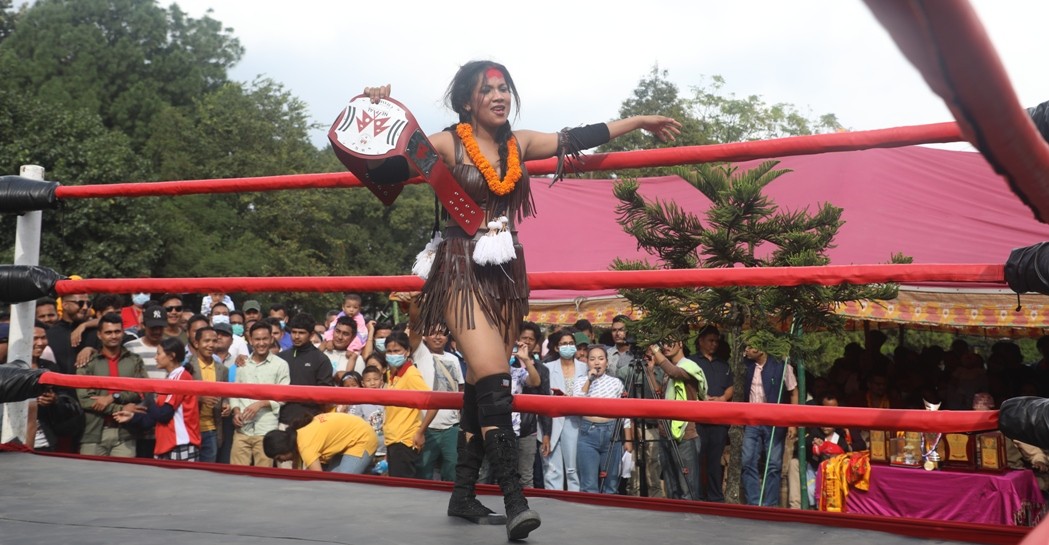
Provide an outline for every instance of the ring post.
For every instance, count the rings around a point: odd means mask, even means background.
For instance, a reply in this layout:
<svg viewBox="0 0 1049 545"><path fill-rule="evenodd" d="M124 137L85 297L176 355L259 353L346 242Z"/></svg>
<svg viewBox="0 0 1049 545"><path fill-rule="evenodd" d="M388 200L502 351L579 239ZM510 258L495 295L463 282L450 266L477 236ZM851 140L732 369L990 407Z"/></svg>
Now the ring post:
<svg viewBox="0 0 1049 545"><path fill-rule="evenodd" d="M30 368L32 349L33 326L35 321L35 300L11 305L8 362L20 360L19 367ZM14 265L39 265L42 217L42 211L31 211L20 215L17 220L14 260ZM0 433L0 443L6 443L16 439L27 445L31 439L25 437L26 432L29 401L3 404L2 429ZM44 168L36 165L23 165L20 169L20 176L33 180L44 181Z"/></svg>

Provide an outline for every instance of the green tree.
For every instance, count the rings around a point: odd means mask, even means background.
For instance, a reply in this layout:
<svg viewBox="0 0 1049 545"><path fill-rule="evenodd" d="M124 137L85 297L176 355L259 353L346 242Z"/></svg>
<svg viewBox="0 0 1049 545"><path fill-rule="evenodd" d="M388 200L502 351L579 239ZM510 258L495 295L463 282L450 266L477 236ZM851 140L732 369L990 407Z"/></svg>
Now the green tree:
<svg viewBox="0 0 1049 545"><path fill-rule="evenodd" d="M639 247L661 259L657 265L643 260L617 260L612 267L619 270L659 269L820 266L829 264L827 254L842 223L841 209L826 202L815 210L781 210L764 192L768 184L787 171L774 169L778 162L769 161L744 172L733 167L710 165L672 169L712 203L702 218L672 201L646 201L638 194L639 182L627 179L616 184L614 190L620 205L616 208L625 231L637 239ZM842 285L832 286L764 287L734 286L729 287L628 290L620 291L634 306L642 310L644 317L632 326L642 344L681 336L681 331L710 322L727 331L732 353L730 364L735 374L735 401L741 401L745 390L743 352L745 342L744 329L761 334L767 352L800 360L821 350L815 338L795 333L814 330L841 331L844 320L830 311L834 302L895 297L896 285L861 286ZM730 502L738 502L742 430L736 426L730 434L733 446L726 495ZM893 255L892 263L909 262L903 255Z"/></svg>
<svg viewBox="0 0 1049 545"><path fill-rule="evenodd" d="M725 79L716 75L691 89L692 96L682 96L677 86L669 80L669 73L655 65L648 75L642 78L630 97L623 101L619 111L620 118L635 115L659 114L675 118L683 124L681 134L675 142L660 142L651 136L639 131L619 138L600 147L599 152L625 151L675 146L689 146L738 142L810 134L840 130L842 126L833 114L811 117L801 112L796 106L786 103L767 104L761 96L755 94L740 99L725 89ZM618 172L623 177L666 175L668 170L656 167Z"/></svg>
<svg viewBox="0 0 1049 545"><path fill-rule="evenodd" d="M428 236L429 222L417 220L431 215L433 202L427 188L408 186L394 207L386 208L364 189L334 189L186 196L159 203L165 220L158 230L165 245L154 272L158 276L392 275L404 273ZM146 151L158 179L197 179L260 176L345 170L330 149L318 150L309 143L310 124L305 104L272 80L261 79L248 86L230 83L200 99L189 112L167 107L154 121ZM297 295L292 299L312 312L341 304L339 296Z"/></svg>
<svg viewBox="0 0 1049 545"><path fill-rule="evenodd" d="M647 77L641 79L630 98L624 100L619 110L620 118L636 115L663 115L679 120L682 124L682 133L675 142L662 142L641 131L632 132L601 146L598 151L603 152L623 151L682 145L698 145L712 142L702 134L700 125L691 111L688 101L680 97L678 87L668 79L668 70L660 70L657 64L651 70Z"/></svg>
<svg viewBox="0 0 1049 545"><path fill-rule="evenodd" d="M13 32L18 16L27 8L24 3L18 12L12 8L13 0L0 0L0 42L2 42Z"/></svg>
<svg viewBox="0 0 1049 545"><path fill-rule="evenodd" d="M0 173L15 174L22 164L36 164L45 167L47 179L73 185L85 182L104 183L135 179L142 175L145 164L132 150L128 139L124 134L105 128L97 115L59 107L26 94L0 91ZM96 277L138 276L148 274L158 254L156 246L150 243L156 236L156 221L139 202L127 199L65 200L58 211L46 211L43 215L41 263L64 273ZM0 222L0 245L8 256L3 262L13 261L14 217L5 217Z"/></svg>
<svg viewBox="0 0 1049 545"><path fill-rule="evenodd" d="M688 101L690 111L699 123L701 134L711 142L724 143L751 141L838 131L843 128L834 114L824 114L817 117L811 117L801 112L796 106L786 103L767 104L760 95L751 95L740 99L725 90L725 79L716 74L702 85L693 88L693 97Z"/></svg>
<svg viewBox="0 0 1049 545"><path fill-rule="evenodd" d="M229 82L227 71L244 53L232 31L210 17L188 18L175 4L165 10L150 0L40 0L15 13L9 0L0 0L0 160L1 174L14 174L20 164L42 164L49 178L66 184L206 179L344 171L330 148L318 149L310 143L311 124L305 104L276 82L265 78L249 83ZM434 201L427 187L408 187L394 207L387 208L365 190L314 190L201 195L172 198L98 199L65 202L58 211L45 211L42 262L62 272L97 277L158 276L392 275L407 271L416 252L427 240ZM314 313L342 303L338 295L280 295ZM14 220L3 218L0 248L11 247ZM387 306L381 295L371 297L375 309Z"/></svg>
<svg viewBox="0 0 1049 545"><path fill-rule="evenodd" d="M105 126L118 129L130 137L135 149L139 149L148 136L148 129L154 116L165 105L184 107L227 81L227 69L240 59L243 50L228 28L208 16L198 19L188 18L175 4L165 10L151 0L39 0L18 17L13 31L0 44L0 85L7 89L32 89L44 100L70 108L82 109L100 116Z"/></svg>

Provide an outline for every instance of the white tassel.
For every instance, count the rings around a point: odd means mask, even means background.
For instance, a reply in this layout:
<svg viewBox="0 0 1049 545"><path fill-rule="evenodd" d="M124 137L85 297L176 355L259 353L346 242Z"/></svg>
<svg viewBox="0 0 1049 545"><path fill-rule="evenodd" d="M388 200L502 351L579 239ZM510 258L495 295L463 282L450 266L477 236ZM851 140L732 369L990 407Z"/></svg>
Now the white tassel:
<svg viewBox="0 0 1049 545"><path fill-rule="evenodd" d="M516 258L516 254L511 233L508 228L509 221L505 216L488 223L488 232L476 241L473 256L475 263L482 265L502 265Z"/></svg>
<svg viewBox="0 0 1049 545"><path fill-rule="evenodd" d="M443 241L443 237L440 231L435 231L434 235L431 240L427 243L423 250L418 253L414 264L412 268L412 273L426 280L429 275L439 246Z"/></svg>
<svg viewBox="0 0 1049 545"><path fill-rule="evenodd" d="M514 247L513 240L509 227L509 220L505 215L499 218L501 225L501 230L496 237L496 243L498 260L497 263L502 264L507 263L516 258L516 251Z"/></svg>
<svg viewBox="0 0 1049 545"><path fill-rule="evenodd" d="M474 262L480 265L486 265L495 264L498 257L498 249L496 246L496 237L501 226L501 223L497 221L492 221L487 223L488 232L476 241L473 256Z"/></svg>

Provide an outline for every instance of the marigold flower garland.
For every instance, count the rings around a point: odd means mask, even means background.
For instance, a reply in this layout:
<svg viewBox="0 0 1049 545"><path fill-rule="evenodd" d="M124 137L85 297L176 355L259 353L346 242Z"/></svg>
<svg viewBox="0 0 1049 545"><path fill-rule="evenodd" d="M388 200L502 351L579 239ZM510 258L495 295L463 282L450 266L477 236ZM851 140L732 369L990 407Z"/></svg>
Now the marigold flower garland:
<svg viewBox="0 0 1049 545"><path fill-rule="evenodd" d="M477 142L473 134L472 126L467 123L459 123L456 127L456 132L462 141L468 156L485 178L491 191L497 195L502 196L509 194L515 189L516 184L523 174L520 163L519 153L515 136L511 136L508 142L508 152L506 178L499 180L498 174L480 150Z"/></svg>

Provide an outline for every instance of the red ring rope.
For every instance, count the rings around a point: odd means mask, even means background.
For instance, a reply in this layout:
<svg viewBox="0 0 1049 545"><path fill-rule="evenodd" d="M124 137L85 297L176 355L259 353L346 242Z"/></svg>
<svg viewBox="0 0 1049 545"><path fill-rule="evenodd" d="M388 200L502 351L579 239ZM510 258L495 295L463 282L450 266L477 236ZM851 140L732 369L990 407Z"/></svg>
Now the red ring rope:
<svg viewBox="0 0 1049 545"><path fill-rule="evenodd" d="M590 290L644 288L711 287L728 286L773 286L863 284L893 282L963 282L1002 283L1004 279L1004 264L896 264L892 265L835 265L816 267L727 268L636 271L599 271L530 273L528 277L531 289L567 289ZM55 289L57 294L147 292L207 293L216 290L226 292L258 292L419 291L424 281L414 276L361 276L357 277L269 277L106 279L64 280L57 282Z"/></svg>
<svg viewBox="0 0 1049 545"><path fill-rule="evenodd" d="M955 142L961 140L961 133L954 122L875 130L802 136L751 142L667 148L591 155L572 166L581 171L622 169L725 161L734 162L764 158L893 147L939 142ZM342 188L363 186L358 179L348 172L338 173L272 176L264 177L68 186L58 186L54 194L60 199L164 196L321 188ZM530 173L534 175L551 174L555 171L556 159L526 162ZM416 178L409 183L421 183L422 179Z"/></svg>
<svg viewBox="0 0 1049 545"><path fill-rule="evenodd" d="M740 425L821 426L830 423L840 426L897 430L943 432L979 431L997 428L998 411L949 411L895 410L797 405L758 404L632 399L606 399L529 395L516 395L513 407L519 411L553 416L586 415L620 418L642 417ZM334 403L346 404L367 403L423 408L456 409L462 407L462 394L378 389L264 385L69 375L47 372L40 379L40 383L63 387L117 389L132 391L234 397L329 404Z"/></svg>

